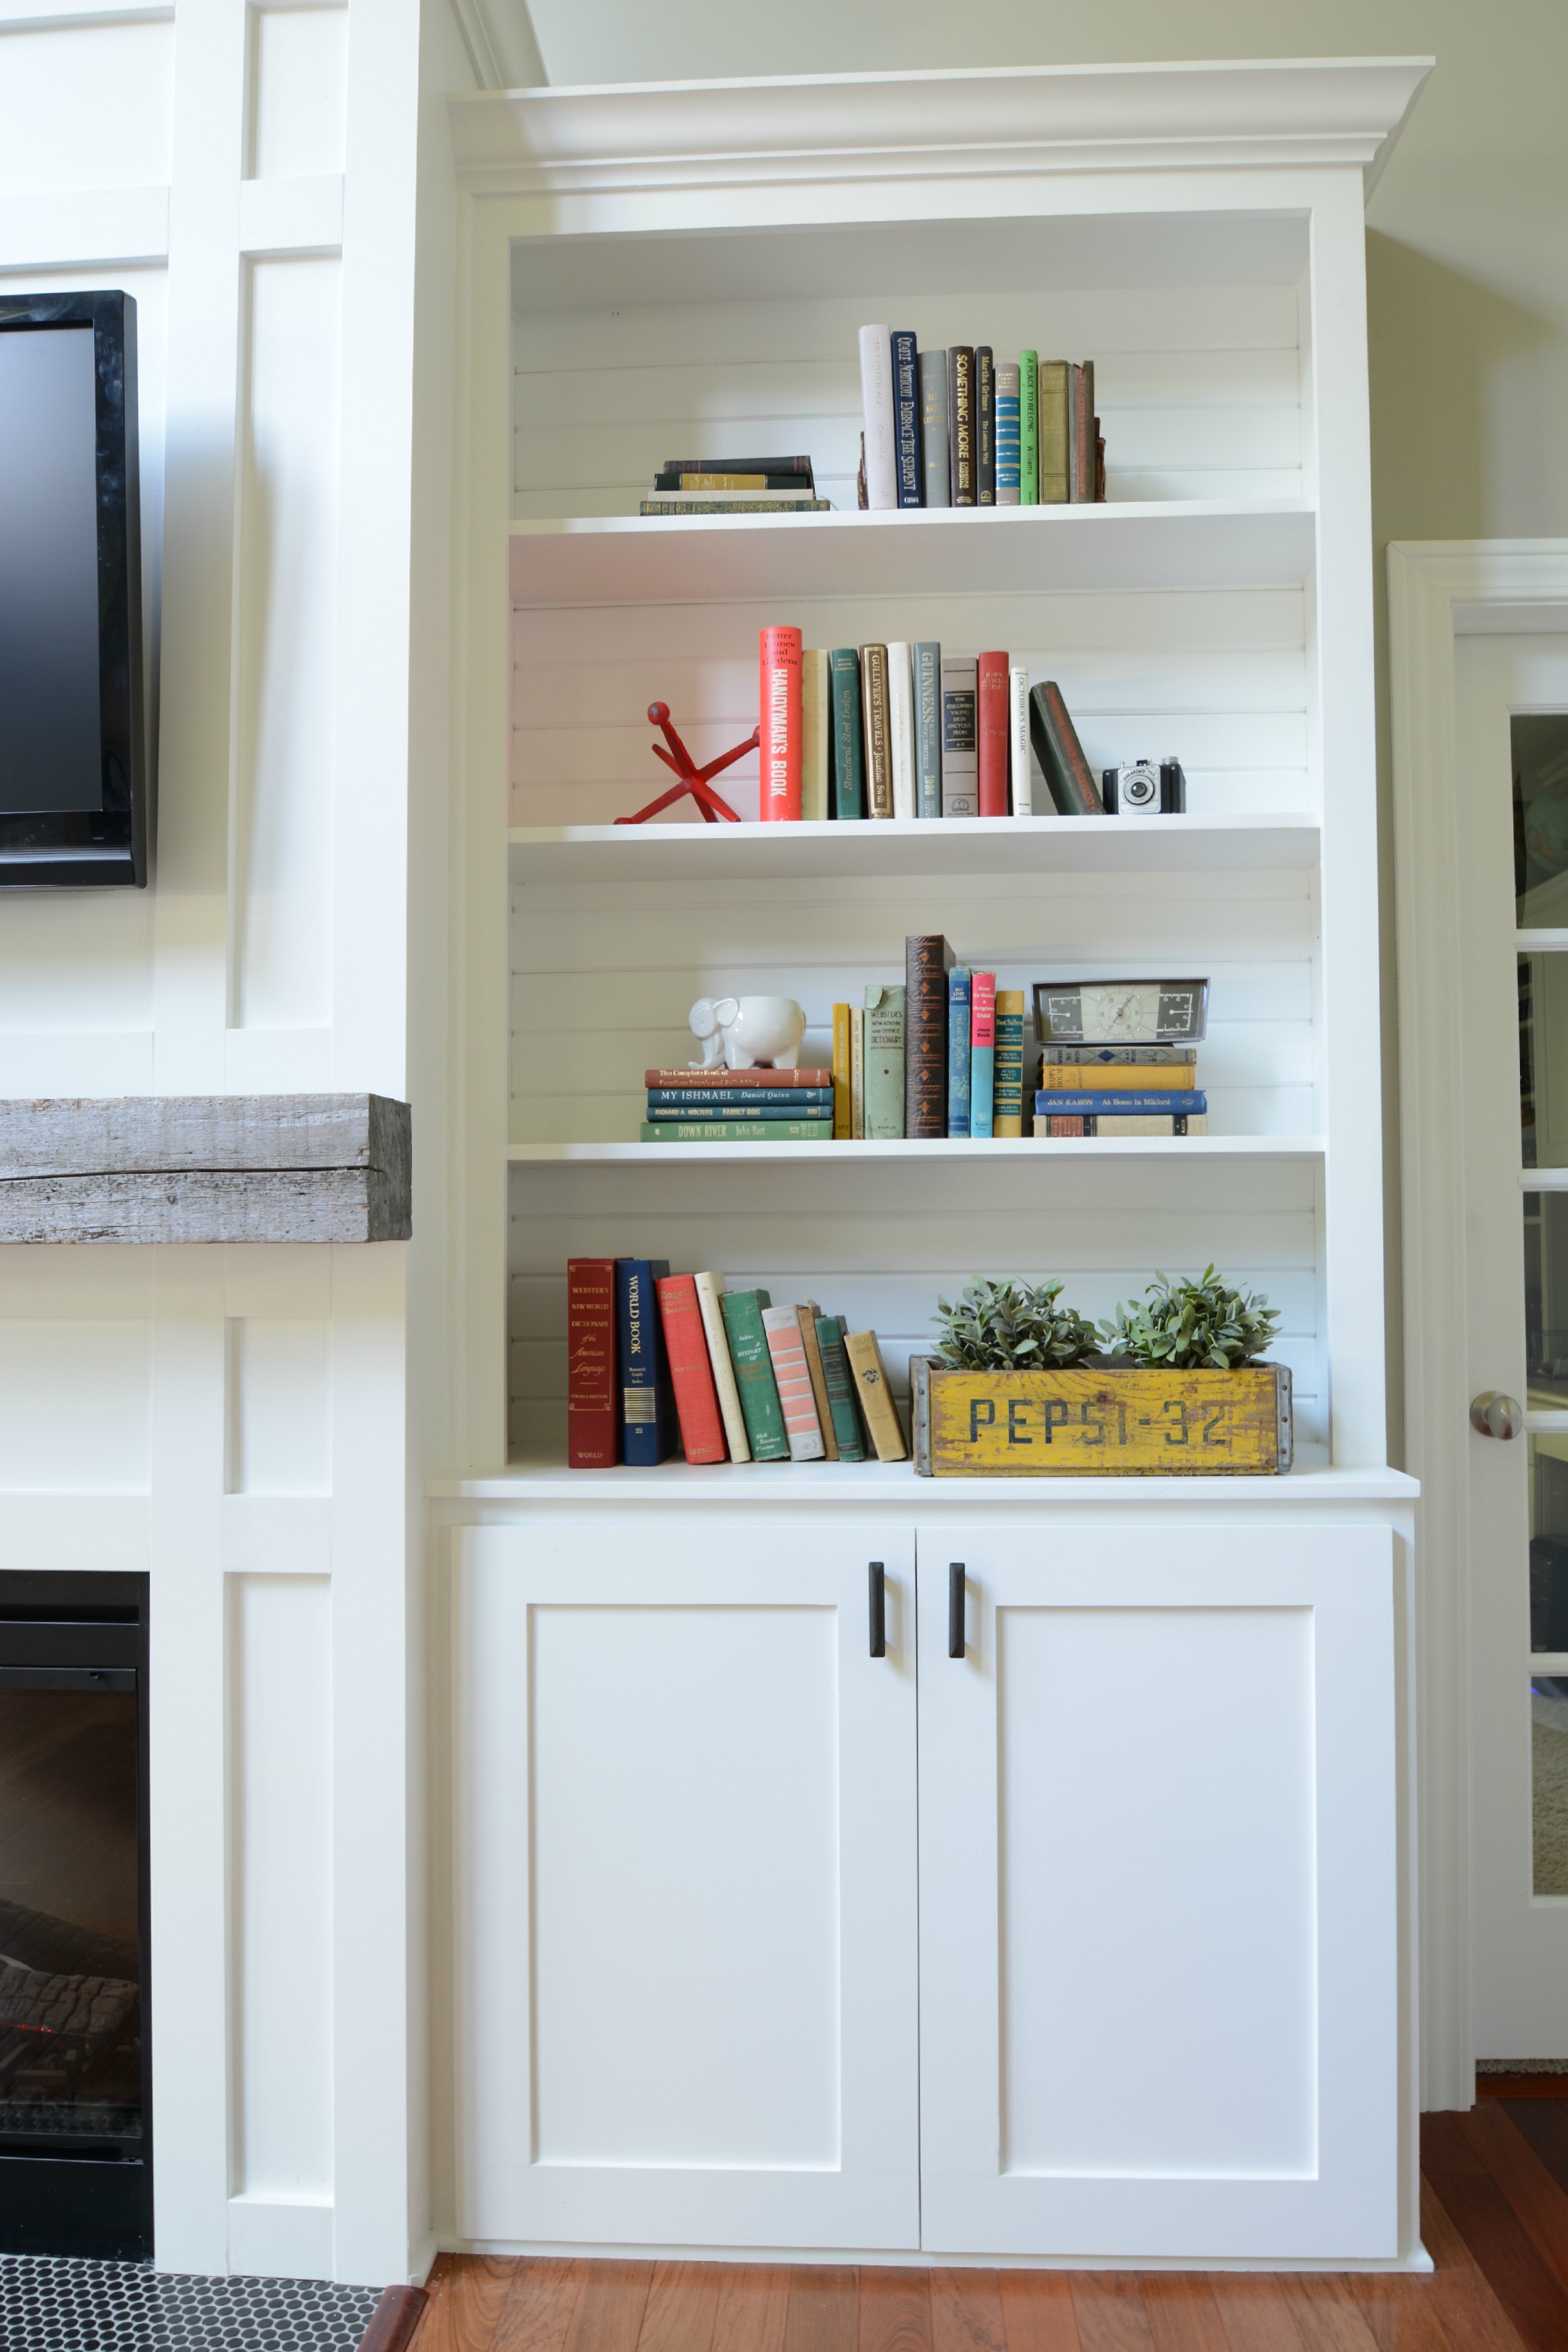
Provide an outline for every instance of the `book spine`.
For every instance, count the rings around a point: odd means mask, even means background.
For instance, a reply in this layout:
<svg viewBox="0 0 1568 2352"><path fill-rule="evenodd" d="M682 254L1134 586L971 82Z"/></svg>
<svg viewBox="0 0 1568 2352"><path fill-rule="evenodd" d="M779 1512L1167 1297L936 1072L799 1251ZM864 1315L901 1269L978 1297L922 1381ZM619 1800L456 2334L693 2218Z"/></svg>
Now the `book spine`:
<svg viewBox="0 0 1568 2352"><path fill-rule="evenodd" d="M874 819L888 819L893 815L891 772L889 754L889 718L887 646L879 643L860 646L865 771L868 814Z"/></svg>
<svg viewBox="0 0 1568 2352"><path fill-rule="evenodd" d="M905 1135L910 1138L942 1138L947 1134L946 1087L947 1049L947 972L953 961L952 950L942 935L913 935L906 938Z"/></svg>
<svg viewBox="0 0 1568 2352"><path fill-rule="evenodd" d="M831 729L830 716L829 655L826 648L803 649L801 675L801 817L805 822L826 822L829 815L828 777Z"/></svg>
<svg viewBox="0 0 1568 2352"><path fill-rule="evenodd" d="M772 626L760 632L760 818L773 822L799 821L802 812L802 635L797 627Z"/></svg>
<svg viewBox="0 0 1568 2352"><path fill-rule="evenodd" d="M994 1133L995 1034L995 973L975 971L972 978L970 1034L970 1134L975 1139L990 1139Z"/></svg>
<svg viewBox="0 0 1568 2352"><path fill-rule="evenodd" d="M1051 1092L1094 1090L1110 1087L1131 1092L1187 1090L1196 1082L1194 1066L1160 1066L1148 1057L1150 1049L1142 1049L1137 1061L1109 1067L1093 1063L1041 1061L1037 1081L1039 1087Z"/></svg>
<svg viewBox="0 0 1568 2352"><path fill-rule="evenodd" d="M1064 1066L1069 1062L1087 1071L1092 1068L1103 1075L1087 1082L1130 1085L1135 1081L1126 1074L1131 1069L1142 1065L1157 1066L1169 1071L1184 1065L1188 1074L1180 1083L1191 1086L1197 1058L1196 1048L1160 1045L1144 1042L1118 1047L1095 1047L1083 1044L1062 1042L1054 1056L1041 1052L1042 1067L1048 1059ZM1173 1085L1179 1081L1169 1076L1158 1083Z"/></svg>
<svg viewBox="0 0 1568 2352"><path fill-rule="evenodd" d="M994 381L994 355L991 347L976 347L974 354L975 504L993 508L996 501Z"/></svg>
<svg viewBox="0 0 1568 2352"><path fill-rule="evenodd" d="M1005 817L1009 813L1009 713L1008 657L1005 651L982 652L977 658L976 754L978 814L983 817Z"/></svg>
<svg viewBox="0 0 1568 2352"><path fill-rule="evenodd" d="M791 1461L823 1460L826 1451L816 1411L816 1404L797 1317L793 1307L764 1309L762 1319L767 1341Z"/></svg>
<svg viewBox="0 0 1568 2352"><path fill-rule="evenodd" d="M1058 812L1067 815L1104 813L1100 789L1089 766L1058 686L1048 679L1032 688L1030 698L1031 740Z"/></svg>
<svg viewBox="0 0 1568 2352"><path fill-rule="evenodd" d="M616 1365L616 1262L612 1259L574 1258L567 1261L567 1462L571 1468L600 1468L616 1465L620 1459Z"/></svg>
<svg viewBox="0 0 1568 2352"><path fill-rule="evenodd" d="M967 968L957 967L948 974L948 1038L947 1134L950 1139L967 1139L970 1133L971 973Z"/></svg>
<svg viewBox="0 0 1568 2352"><path fill-rule="evenodd" d="M1022 1136L1024 992L1020 991L999 991L996 997L993 1132L997 1137L1018 1137Z"/></svg>
<svg viewBox="0 0 1568 2352"><path fill-rule="evenodd" d="M646 499L639 502L639 516L692 517L746 514L795 514L833 511L832 500L792 497L739 496L709 499L673 495Z"/></svg>
<svg viewBox="0 0 1568 2352"><path fill-rule="evenodd" d="M835 816L837 820L859 819L865 816L859 656L855 647L842 647L832 651L830 667L832 686Z"/></svg>
<svg viewBox="0 0 1568 2352"><path fill-rule="evenodd" d="M827 1067L801 1066L794 1068L758 1067L744 1069L689 1067L644 1070L644 1086L649 1088L674 1088L685 1091L763 1088L768 1090L784 1089L791 1091L826 1089L831 1086L834 1073Z"/></svg>
<svg viewBox="0 0 1568 2352"><path fill-rule="evenodd" d="M725 1329L752 1459L760 1462L788 1459L789 1451L762 1315L772 1306L769 1292L758 1289L722 1295L721 1303Z"/></svg>
<svg viewBox="0 0 1568 2352"><path fill-rule="evenodd" d="M856 1385L856 1392L879 1460L886 1463L907 1459L907 1449L875 1334L868 1331L845 1335L844 1347Z"/></svg>
<svg viewBox="0 0 1568 2352"><path fill-rule="evenodd" d="M917 776L917 815L922 819L937 819L942 816L941 644L924 640L913 646L913 691Z"/></svg>
<svg viewBox="0 0 1568 2352"><path fill-rule="evenodd" d="M950 505L956 507L973 507L975 503L974 350L971 347L951 347L949 351L948 403L950 467Z"/></svg>
<svg viewBox="0 0 1568 2352"><path fill-rule="evenodd" d="M1031 817L1035 813L1030 735L1028 671L1024 666L1012 666L1008 673L1008 752L1010 807L1013 817Z"/></svg>
<svg viewBox="0 0 1568 2352"><path fill-rule="evenodd" d="M905 1046L905 986L871 984L866 988L864 1013L864 1133L869 1139L900 1139L904 1136Z"/></svg>
<svg viewBox="0 0 1568 2352"><path fill-rule="evenodd" d="M887 647L889 760L892 814L895 818L913 820L918 814L910 644L891 641Z"/></svg>
<svg viewBox="0 0 1568 2352"><path fill-rule="evenodd" d="M951 502L948 415L948 355L946 350L921 350L918 355L921 404L922 480L923 503L927 508L947 507Z"/></svg>
<svg viewBox="0 0 1568 2352"><path fill-rule="evenodd" d="M694 1279L723 1427L731 1458L737 1463L748 1463L751 1454L721 1304L725 1286L722 1273L709 1271L697 1273Z"/></svg>
<svg viewBox="0 0 1568 2352"><path fill-rule="evenodd" d="M816 1324L831 1418L840 1459L847 1463L863 1463L865 1454L852 1376L844 1345L843 1318L819 1317Z"/></svg>
<svg viewBox="0 0 1568 2352"><path fill-rule="evenodd" d="M859 346L868 505L874 511L892 510L898 506L896 434L894 415L890 329L872 324L859 329Z"/></svg>
<svg viewBox="0 0 1568 2352"><path fill-rule="evenodd" d="M763 1117L754 1120L676 1119L666 1122L644 1121L639 1128L639 1141L662 1145L720 1143L747 1144L827 1142L833 1139L833 1119L829 1114L819 1118L795 1119L780 1117Z"/></svg>
<svg viewBox="0 0 1568 2352"><path fill-rule="evenodd" d="M1020 393L1020 370L1017 362L998 362L995 369L995 428L996 501L997 507L1020 505L1021 445Z"/></svg>
<svg viewBox="0 0 1568 2352"><path fill-rule="evenodd" d="M1069 489L1069 448L1068 363L1059 360L1038 363L1039 498L1042 504L1068 503Z"/></svg>
<svg viewBox="0 0 1568 2352"><path fill-rule="evenodd" d="M685 1104L648 1104L647 1113L648 1122L703 1120L742 1121L830 1118L833 1112L832 1090L800 1090L793 1099L785 1093L773 1094L755 1089L744 1102L732 1103L712 1097Z"/></svg>
<svg viewBox="0 0 1568 2352"><path fill-rule="evenodd" d="M669 1272L667 1261L616 1260L616 1297L623 1458L627 1466L654 1466L665 1458L669 1449L670 1399L655 1290L656 1282Z"/></svg>
<svg viewBox="0 0 1568 2352"><path fill-rule="evenodd" d="M978 815L977 741L976 723L977 665L974 659L943 658L941 664L942 695L942 785L943 819Z"/></svg>
<svg viewBox="0 0 1568 2352"><path fill-rule="evenodd" d="M923 504L923 468L921 448L921 397L916 335L910 331L893 331L890 340L899 507L918 508Z"/></svg>
<svg viewBox="0 0 1568 2352"><path fill-rule="evenodd" d="M865 1083L864 1053L865 1018L862 1007L850 1006L849 1011L850 1036L850 1132L851 1139L865 1139Z"/></svg>
<svg viewBox="0 0 1568 2352"><path fill-rule="evenodd" d="M1069 370L1069 495L1072 503L1092 502L1094 487L1093 469L1094 461L1092 419L1092 378L1089 371L1076 362Z"/></svg>
<svg viewBox="0 0 1568 2352"><path fill-rule="evenodd" d="M1121 1116L1206 1114L1206 1093L1200 1089L1181 1090L1126 1089L1068 1089L1042 1088L1035 1093L1036 1114L1058 1115L1081 1112Z"/></svg>
<svg viewBox="0 0 1568 2352"><path fill-rule="evenodd" d="M665 1349L683 1451L688 1464L707 1465L722 1462L726 1457L722 1423L694 1278L690 1275L662 1277L656 1283Z"/></svg>
<svg viewBox="0 0 1568 2352"><path fill-rule="evenodd" d="M1074 1136L1131 1139L1189 1137L1207 1134L1207 1116L1201 1114L1173 1116L1082 1114L1051 1114L1037 1120L1036 1133L1056 1139Z"/></svg>
<svg viewBox="0 0 1568 2352"><path fill-rule="evenodd" d="M809 455L800 454L790 456L748 457L718 460L697 457L666 458L659 469L660 478L692 474L704 475L721 472L784 476L802 480L808 486L814 478L813 461Z"/></svg>
<svg viewBox="0 0 1568 2352"><path fill-rule="evenodd" d="M655 493L671 494L679 492L702 494L775 490L799 496L805 488L801 477L788 472L731 471L687 472L678 476L658 473L654 485Z"/></svg>
<svg viewBox="0 0 1568 2352"><path fill-rule="evenodd" d="M832 1418L816 1328L820 1308L816 1302L807 1300L795 1309L808 1371L826 1459L833 1462L839 1458L837 1441Z"/></svg>
<svg viewBox="0 0 1568 2352"><path fill-rule="evenodd" d="M852 1139L852 1042L851 1008L847 1002L833 1005L833 1132L835 1140Z"/></svg>
<svg viewBox="0 0 1568 2352"><path fill-rule="evenodd" d="M1019 363L1020 431L1020 469L1019 503L1031 506L1039 503L1039 390L1037 353L1031 350L1021 352Z"/></svg>
<svg viewBox="0 0 1568 2352"><path fill-rule="evenodd" d="M1107 497L1106 446L1104 438L1100 430L1100 421L1097 416L1093 421L1094 437L1094 487L1093 495L1095 502L1106 502Z"/></svg>

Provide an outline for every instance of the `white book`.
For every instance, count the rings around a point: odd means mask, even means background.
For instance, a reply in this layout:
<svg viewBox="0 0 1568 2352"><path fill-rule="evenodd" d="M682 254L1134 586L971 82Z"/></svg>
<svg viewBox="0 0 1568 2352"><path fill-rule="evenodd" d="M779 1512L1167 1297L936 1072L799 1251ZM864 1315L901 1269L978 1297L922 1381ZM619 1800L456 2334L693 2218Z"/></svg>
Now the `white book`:
<svg viewBox="0 0 1568 2352"><path fill-rule="evenodd" d="M828 797L829 750L831 738L829 650L807 648L802 654L802 821L825 823L829 816Z"/></svg>
<svg viewBox="0 0 1568 2352"><path fill-rule="evenodd" d="M723 1273L698 1272L694 1279L721 1412L731 1458L737 1463L750 1462L752 1455L724 1325L721 1300L726 1286Z"/></svg>
<svg viewBox="0 0 1568 2352"><path fill-rule="evenodd" d="M1013 665L1009 670L1009 766L1011 814L1016 817L1026 817L1035 814L1029 704L1029 678L1026 667Z"/></svg>
<svg viewBox="0 0 1568 2352"><path fill-rule="evenodd" d="M911 656L912 646L908 642L887 645L889 712L889 745L893 817L913 819L918 815L918 789L916 770Z"/></svg>
<svg viewBox="0 0 1568 2352"><path fill-rule="evenodd" d="M859 345L868 499L871 510L895 510L898 505L896 436L893 394L890 329L883 324L860 327Z"/></svg>

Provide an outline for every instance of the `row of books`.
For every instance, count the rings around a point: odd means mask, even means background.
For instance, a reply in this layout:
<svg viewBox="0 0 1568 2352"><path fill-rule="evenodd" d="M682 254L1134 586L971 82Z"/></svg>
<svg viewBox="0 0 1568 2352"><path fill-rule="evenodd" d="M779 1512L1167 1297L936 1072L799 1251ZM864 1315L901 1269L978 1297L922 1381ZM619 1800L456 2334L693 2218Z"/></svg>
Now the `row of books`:
<svg viewBox="0 0 1568 2352"><path fill-rule="evenodd" d="M642 1142L669 1145L715 1142L827 1142L835 1134L835 1075L830 1068L719 1068L702 1069L651 1069L645 1072L647 1113L639 1131Z"/></svg>
<svg viewBox="0 0 1568 2352"><path fill-rule="evenodd" d="M937 641L876 643L829 649L805 648L800 628L778 625L760 632L760 815L770 822L915 818L1019 817L1105 814L1105 801L1056 681L1030 684L1028 671L1002 650L950 656ZM1047 787L1049 807L1037 803L1035 763Z"/></svg>
<svg viewBox="0 0 1568 2352"><path fill-rule="evenodd" d="M990 507L1104 501L1105 447L1095 409L1094 363L1041 360L1031 349L1014 361L996 361L991 346L921 351L914 332L869 324L858 331L864 423L860 504L874 510L930 507Z"/></svg>
<svg viewBox="0 0 1568 2352"><path fill-rule="evenodd" d="M816 497L812 462L808 455L720 459L668 458L656 475L652 497L640 502L642 516L774 512L820 512L832 510L831 502Z"/></svg>
<svg viewBox="0 0 1568 2352"><path fill-rule="evenodd" d="M874 1332L847 1332L843 1317L825 1316L816 1302L775 1308L764 1288L729 1290L721 1272L670 1275L667 1261L577 1257L568 1261L568 1465L575 1469L658 1465L679 1448L688 1463L905 1460L908 1449Z"/></svg>

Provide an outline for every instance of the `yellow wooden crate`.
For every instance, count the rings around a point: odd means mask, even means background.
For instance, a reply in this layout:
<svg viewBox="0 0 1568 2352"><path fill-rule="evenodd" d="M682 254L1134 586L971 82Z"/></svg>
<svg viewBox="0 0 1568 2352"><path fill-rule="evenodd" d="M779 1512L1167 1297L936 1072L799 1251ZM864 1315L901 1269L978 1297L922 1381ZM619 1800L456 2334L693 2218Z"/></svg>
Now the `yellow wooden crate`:
<svg viewBox="0 0 1568 2352"><path fill-rule="evenodd" d="M1292 1461L1291 1376L1288 1367L1265 1362L1228 1370L1118 1369L1084 1365L1052 1371L952 1370L929 1358L911 1359L915 1469L923 1475L1257 1475L1289 1471Z"/></svg>

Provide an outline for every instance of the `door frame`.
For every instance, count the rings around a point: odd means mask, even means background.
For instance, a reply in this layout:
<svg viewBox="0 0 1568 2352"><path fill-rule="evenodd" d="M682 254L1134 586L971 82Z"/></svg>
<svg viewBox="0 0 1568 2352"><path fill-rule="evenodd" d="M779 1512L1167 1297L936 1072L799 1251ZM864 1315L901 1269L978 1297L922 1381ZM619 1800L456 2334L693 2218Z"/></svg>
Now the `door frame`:
<svg viewBox="0 0 1568 2352"><path fill-rule="evenodd" d="M1466 635L1568 631L1568 539L1389 543L1387 560L1398 1031L1405 1467L1420 1481L1417 1619L1418 1743L1417 1872L1420 1929L1421 2106L1469 2108L1475 2096L1470 1938L1468 1447L1454 1439L1468 1430L1462 1098L1453 1081L1453 1039L1460 1033L1460 861L1456 825L1459 788L1456 638Z"/></svg>

